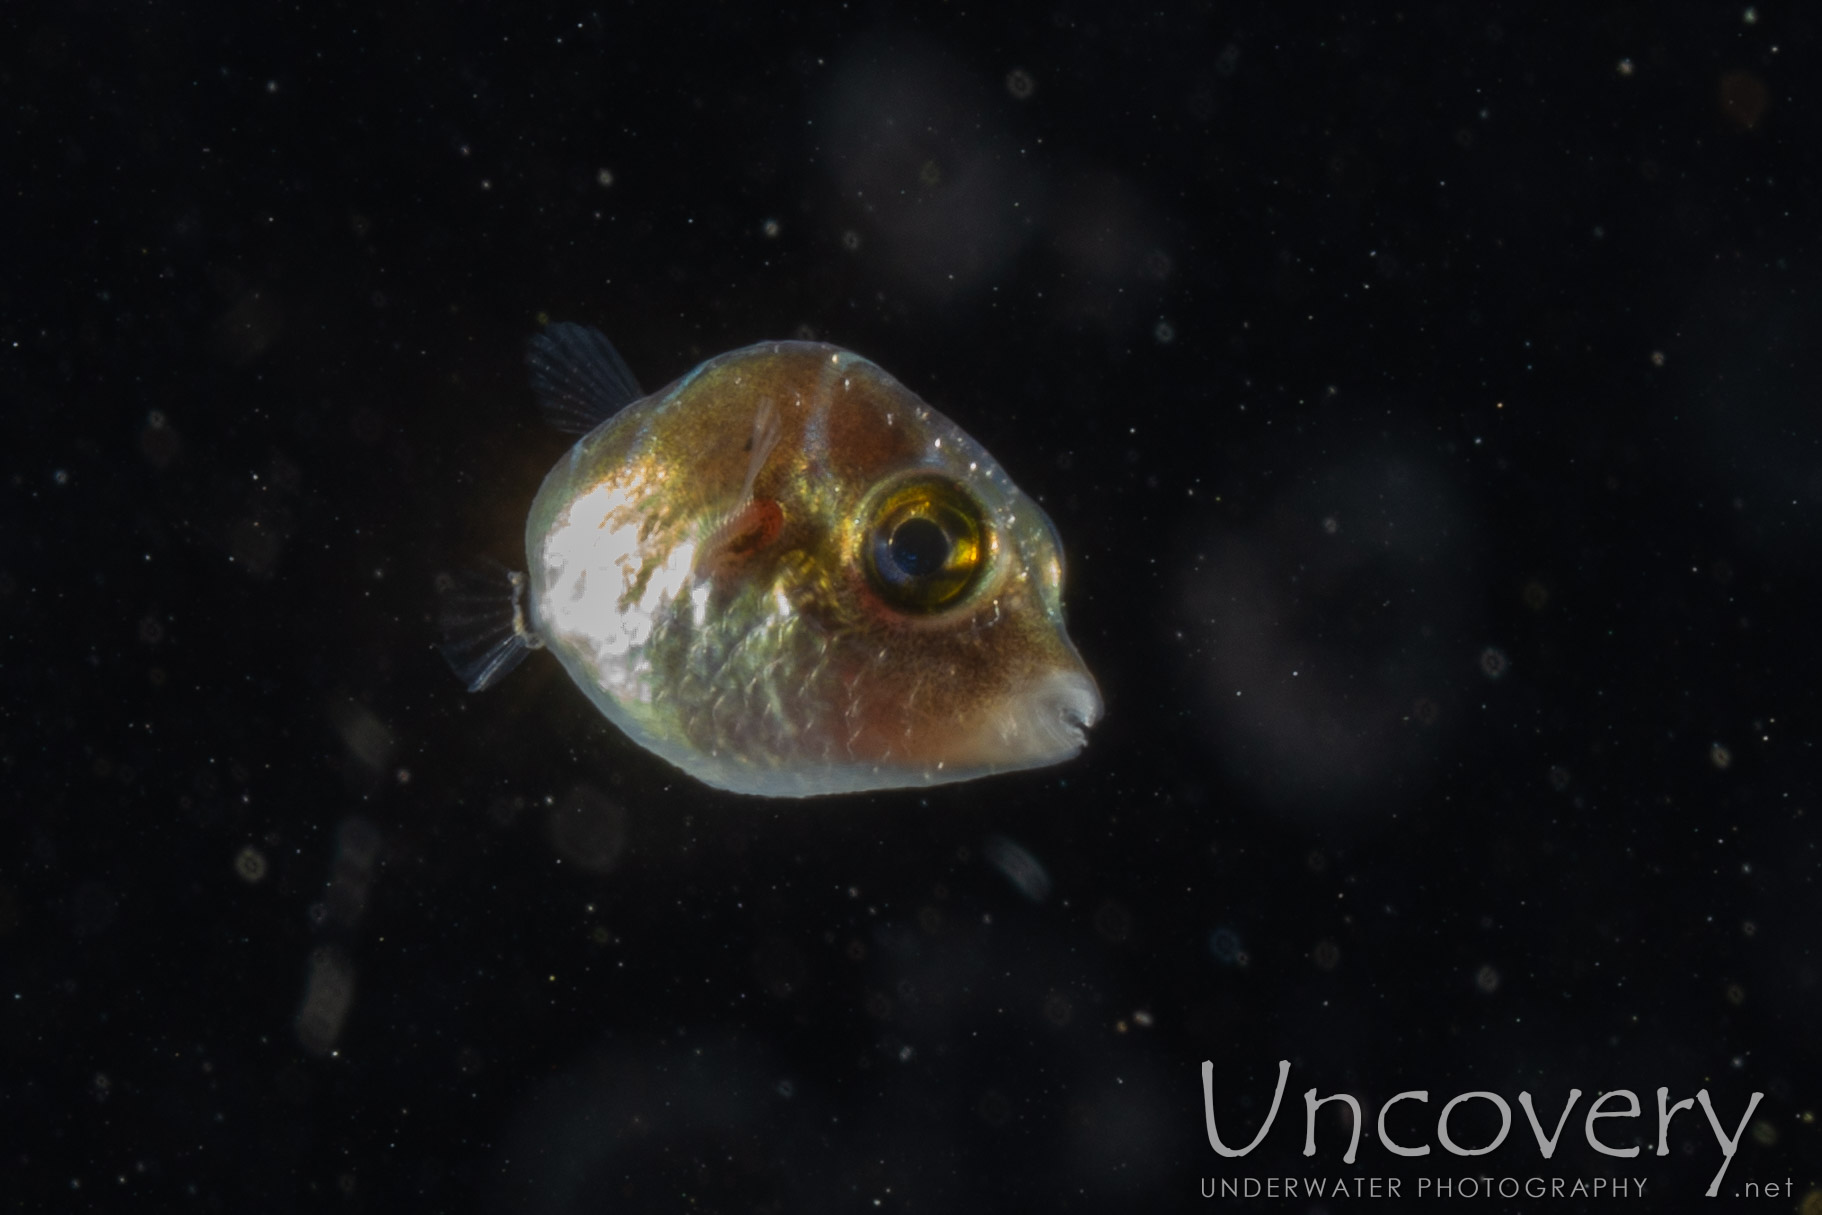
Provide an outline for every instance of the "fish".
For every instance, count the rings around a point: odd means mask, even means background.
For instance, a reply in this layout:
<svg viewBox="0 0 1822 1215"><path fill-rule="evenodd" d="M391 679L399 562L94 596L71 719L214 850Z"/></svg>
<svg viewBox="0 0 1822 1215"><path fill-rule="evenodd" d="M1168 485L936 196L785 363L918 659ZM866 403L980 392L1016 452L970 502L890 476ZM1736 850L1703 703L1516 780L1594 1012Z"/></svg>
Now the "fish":
<svg viewBox="0 0 1822 1215"><path fill-rule="evenodd" d="M531 338L526 355L533 390L550 422L580 437L545 477L526 518L524 571L500 569L487 589L468 588L446 604L446 658L472 692L493 686L535 649L549 650L597 709L633 742L706 785L738 794L784 799L936 785L1060 763L1079 754L1104 708L1098 686L1064 628L1062 546L1054 524L975 439L871 361L833 345L804 341L764 341L711 358L665 388L645 395L612 343L595 328L558 321Z"/></svg>

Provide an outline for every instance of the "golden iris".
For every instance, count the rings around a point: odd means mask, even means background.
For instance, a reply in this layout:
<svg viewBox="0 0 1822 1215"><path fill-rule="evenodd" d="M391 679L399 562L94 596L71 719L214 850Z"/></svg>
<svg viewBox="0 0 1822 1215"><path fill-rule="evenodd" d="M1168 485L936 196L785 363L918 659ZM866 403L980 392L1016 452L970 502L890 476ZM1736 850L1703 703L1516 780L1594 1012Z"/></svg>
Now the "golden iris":
<svg viewBox="0 0 1822 1215"><path fill-rule="evenodd" d="M870 520L867 548L869 571L874 587L890 605L906 611L929 613L954 604L977 582L986 565L989 533L979 505L953 482L935 477L923 477L893 486L879 498L865 516Z"/></svg>

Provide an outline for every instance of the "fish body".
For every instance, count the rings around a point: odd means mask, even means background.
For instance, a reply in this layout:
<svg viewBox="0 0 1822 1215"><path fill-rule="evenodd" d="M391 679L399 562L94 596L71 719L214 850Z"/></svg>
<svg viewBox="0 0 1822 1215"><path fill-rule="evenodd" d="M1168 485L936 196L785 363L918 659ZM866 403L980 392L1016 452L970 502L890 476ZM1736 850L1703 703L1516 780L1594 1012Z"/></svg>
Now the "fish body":
<svg viewBox="0 0 1822 1215"><path fill-rule="evenodd" d="M1061 545L1051 522L974 439L866 358L819 342L766 342L712 358L667 388L629 403L592 427L546 476L528 516L522 610L512 623L515 647L547 646L602 713L636 742L703 782L732 792L786 797L929 785L1055 763L1077 754L1102 708L1098 690L1063 628ZM580 423L634 389L604 337L577 326L553 326L532 343L533 379L549 409Z"/></svg>

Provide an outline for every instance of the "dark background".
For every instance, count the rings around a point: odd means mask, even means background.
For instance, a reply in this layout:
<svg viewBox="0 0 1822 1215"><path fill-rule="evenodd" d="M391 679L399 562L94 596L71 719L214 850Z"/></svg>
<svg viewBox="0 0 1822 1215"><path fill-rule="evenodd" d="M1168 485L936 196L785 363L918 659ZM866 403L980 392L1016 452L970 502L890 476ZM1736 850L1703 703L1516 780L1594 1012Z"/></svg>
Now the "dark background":
<svg viewBox="0 0 1822 1215"><path fill-rule="evenodd" d="M0 16L0 377L5 515L0 534L0 1187L19 1210L1146 1210L1196 1204L1203 1177L1321 1175L1640 1177L1652 1210L1695 1203L1721 1158L1698 1108L1655 1157L1655 1089L1710 1090L1730 1132L1752 1090L1766 1093L1723 1186L1795 1181L1780 1210L1818 1209L1817 501L1822 495L1816 17L1793 5L1421 6L1353 15L1277 6L859 4L810 8L311 4L272 12L79 2ZM756 339L811 335L865 352L977 436L1052 514L1068 547L1070 626L1108 701L1086 752L1069 766L931 790L776 804L705 790L623 740L542 655L487 695L464 694L434 652L435 578L483 552L517 562L529 499L567 441L537 424L521 352L543 317L601 326L649 387ZM1491 1157L1394 1159L1369 1135L1350 1169L1339 1119L1302 1158L1302 1090L1382 1100L1407 1088L1433 1095L1393 1124L1421 1144L1448 1096L1492 1089L1514 1105L1513 1134ZM1250 1159L1223 1162L1205 1141L1199 1064L1212 1060L1227 1139L1250 1139L1282 1057L1294 1068L1275 1131ZM1646 1117L1603 1125L1641 1159L1598 1157L1580 1134L1594 1092L1636 1090ZM1553 1119L1571 1085L1586 1091L1554 1160L1540 1161L1516 1094Z"/></svg>

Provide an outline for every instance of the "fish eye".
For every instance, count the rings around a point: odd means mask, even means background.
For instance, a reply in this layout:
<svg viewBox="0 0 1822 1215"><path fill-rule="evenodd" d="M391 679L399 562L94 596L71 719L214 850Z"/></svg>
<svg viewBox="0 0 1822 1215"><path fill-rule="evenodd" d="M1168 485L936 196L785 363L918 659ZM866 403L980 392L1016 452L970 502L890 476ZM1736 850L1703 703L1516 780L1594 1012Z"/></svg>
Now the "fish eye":
<svg viewBox="0 0 1822 1215"><path fill-rule="evenodd" d="M875 589L893 606L905 611L932 612L956 603L976 583L986 564L988 533L981 509L963 490L946 480L923 478L899 485L881 499L869 513L868 566Z"/></svg>

